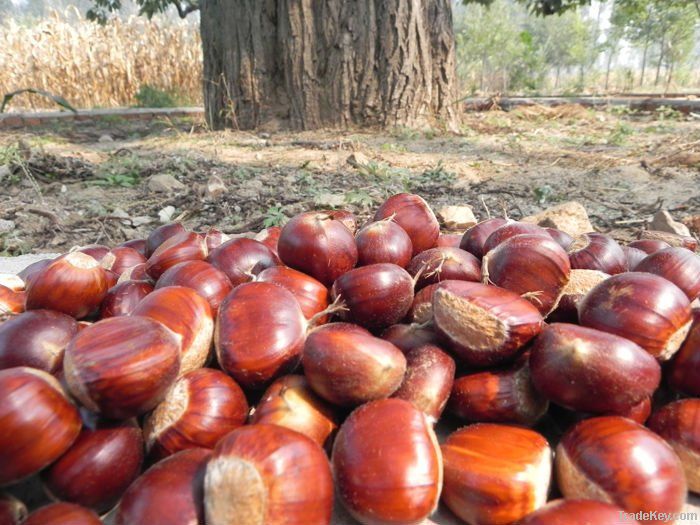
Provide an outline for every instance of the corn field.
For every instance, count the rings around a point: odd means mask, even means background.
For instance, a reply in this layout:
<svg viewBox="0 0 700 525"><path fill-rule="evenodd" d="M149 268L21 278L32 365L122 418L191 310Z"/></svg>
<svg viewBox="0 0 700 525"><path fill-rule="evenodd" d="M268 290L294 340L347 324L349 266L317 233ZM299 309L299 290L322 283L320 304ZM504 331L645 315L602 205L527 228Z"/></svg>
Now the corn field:
<svg viewBox="0 0 700 525"><path fill-rule="evenodd" d="M83 108L124 106L135 105L135 96L143 85L175 94L178 100L188 104L201 104L201 40L195 24L156 18L150 21L142 17L132 17L123 20L117 19L104 26L88 21L76 9L72 8L31 24L22 24L10 18L0 22L0 95L24 88L35 88L65 97L73 106ZM32 95L23 95L12 102L10 109L55 107L50 100Z"/></svg>

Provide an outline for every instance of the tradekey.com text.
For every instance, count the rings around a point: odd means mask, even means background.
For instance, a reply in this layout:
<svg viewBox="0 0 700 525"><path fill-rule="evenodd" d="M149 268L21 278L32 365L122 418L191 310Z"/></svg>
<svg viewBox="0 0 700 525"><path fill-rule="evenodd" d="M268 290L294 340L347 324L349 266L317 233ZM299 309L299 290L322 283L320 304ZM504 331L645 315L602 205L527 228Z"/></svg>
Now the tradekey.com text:
<svg viewBox="0 0 700 525"><path fill-rule="evenodd" d="M629 523L653 521L682 524L700 524L699 517L699 513L695 512L690 512L668 513L653 511L639 511L635 513L620 511L620 524Z"/></svg>

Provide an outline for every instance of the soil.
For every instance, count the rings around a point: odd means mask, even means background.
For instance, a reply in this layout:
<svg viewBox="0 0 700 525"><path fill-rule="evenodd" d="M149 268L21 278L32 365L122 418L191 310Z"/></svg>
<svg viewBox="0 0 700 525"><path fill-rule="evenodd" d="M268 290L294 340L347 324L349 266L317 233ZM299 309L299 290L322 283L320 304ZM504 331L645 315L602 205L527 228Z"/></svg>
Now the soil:
<svg viewBox="0 0 700 525"><path fill-rule="evenodd" d="M0 226L0 255L67 250L73 246L94 243L112 244L144 236L161 222L179 218L196 231L215 225L228 233L244 233L282 222L304 209L346 207L366 219L384 198L401 190L420 194L437 209L446 204L469 204L480 218L505 213L516 219L566 200L578 200L586 207L595 228L629 240L654 212L665 207L678 219L700 214L700 127L696 116L686 117L666 109L650 113L598 111L573 105L554 108L535 107L465 114L462 134L442 134L427 130L398 129L391 132L322 132L284 133L208 132L201 121L190 119L166 119L148 124L115 118L13 132L0 132L0 220ZM149 177L167 173L185 185L184 189L155 192ZM227 188L223 195L206 195L207 182L216 174ZM364 165L357 169L346 162L351 153L364 158Z"/></svg>

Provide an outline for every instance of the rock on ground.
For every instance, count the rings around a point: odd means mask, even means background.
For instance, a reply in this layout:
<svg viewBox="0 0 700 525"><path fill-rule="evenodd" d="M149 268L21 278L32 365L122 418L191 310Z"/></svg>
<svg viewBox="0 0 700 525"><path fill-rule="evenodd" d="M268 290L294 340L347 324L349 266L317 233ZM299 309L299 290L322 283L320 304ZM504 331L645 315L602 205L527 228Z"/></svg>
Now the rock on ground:
<svg viewBox="0 0 700 525"><path fill-rule="evenodd" d="M665 210L660 210L654 215L652 220L649 225L649 230L661 231L675 234L683 236L692 236L688 226L680 222L675 221L669 212Z"/></svg>
<svg viewBox="0 0 700 525"><path fill-rule="evenodd" d="M465 230L476 224L478 222L470 206L451 206L443 206L438 212L439 217L448 230Z"/></svg>
<svg viewBox="0 0 700 525"><path fill-rule="evenodd" d="M570 201L547 209L537 214L526 217L521 220L524 222L533 223L543 227L549 227L558 229L574 237L587 233L595 231L587 214L586 210L582 204L576 201Z"/></svg>

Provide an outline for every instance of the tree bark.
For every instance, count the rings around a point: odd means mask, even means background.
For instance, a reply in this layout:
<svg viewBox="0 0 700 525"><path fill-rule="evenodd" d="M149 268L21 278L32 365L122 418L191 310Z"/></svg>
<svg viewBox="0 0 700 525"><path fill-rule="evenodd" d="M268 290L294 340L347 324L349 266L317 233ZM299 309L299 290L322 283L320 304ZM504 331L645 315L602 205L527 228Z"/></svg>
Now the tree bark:
<svg viewBox="0 0 700 525"><path fill-rule="evenodd" d="M647 59L648 51L650 43L648 36L644 45L642 61L641 67L640 80L639 86L644 86L645 69L646 71Z"/></svg>
<svg viewBox="0 0 700 525"><path fill-rule="evenodd" d="M378 126L417 126L441 124L451 129L457 125L455 51L450 0L205 0L201 8L201 30L204 53L204 97L208 122L212 128L290 127L294 129L316 129L322 127Z"/></svg>

